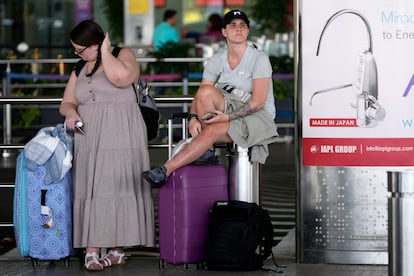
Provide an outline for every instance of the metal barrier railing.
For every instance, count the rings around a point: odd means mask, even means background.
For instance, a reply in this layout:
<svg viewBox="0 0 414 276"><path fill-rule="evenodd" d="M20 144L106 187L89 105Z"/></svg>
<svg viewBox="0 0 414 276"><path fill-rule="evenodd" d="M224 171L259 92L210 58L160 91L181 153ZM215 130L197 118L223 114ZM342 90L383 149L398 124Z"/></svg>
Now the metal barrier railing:
<svg viewBox="0 0 414 276"><path fill-rule="evenodd" d="M28 97L0 97L0 104L9 106L13 104L52 104L58 104L61 102L61 98L50 98ZM192 102L193 97L155 97L156 103L170 103L182 104L184 105ZM7 151L12 150L17 150L22 149L26 146L22 144L15 144L7 143L5 144L0 144L0 150L7 153ZM167 148L169 144L148 144L149 148ZM287 128L294 128L294 124L276 124L280 128L286 127ZM0 184L0 189L5 188L14 188L15 184ZM5 227L12 227L15 225L12 223L0 223L0 228ZM8 154L4 154L3 157L8 157Z"/></svg>
<svg viewBox="0 0 414 276"><path fill-rule="evenodd" d="M12 65L17 65L28 64L32 65L37 64L57 64L61 65L68 64L74 64L80 59L71 57L70 59L28 59L0 60L0 65L5 63L6 67L1 85L2 93L1 92L0 103L3 107L3 140L5 145L10 145L12 140L11 109L11 104L43 104L47 103L52 104L59 104L61 99L56 98L34 97L12 97L11 94L12 89L19 88L27 89L48 88L64 88L67 82L55 83L32 83L28 84L16 83L12 83L12 79L61 80L67 80L70 75L64 75L64 72L59 72L55 74L39 74L17 73L11 70ZM189 79L202 79L202 73L174 74L140 75L146 80L150 86L161 87L182 87L182 96L188 96L189 87L199 86L200 82L189 81ZM148 57L140 57L136 60L142 65L149 63L159 62L170 63L200 63L205 62L208 58L162 58L160 59ZM186 112L191 98L167 98L161 97L156 99L157 103L178 103L183 104L183 111ZM293 74L274 74L272 78L282 80L293 79ZM293 111L278 111L278 115L285 117L293 117ZM278 128L293 128L295 124L278 124ZM65 66L58 66L62 68Z"/></svg>
<svg viewBox="0 0 414 276"><path fill-rule="evenodd" d="M19 105L20 104L60 104L62 98L56 98L34 97L0 97L0 104L9 107L13 104ZM157 104L167 103L170 104L178 104L182 105L184 111L188 110L187 106L193 99L193 97L185 97L181 96L179 97L154 97ZM11 138L12 134L11 132L11 128L4 128L5 134L4 140L4 144L0 144L0 149L4 150L11 149L20 149L24 148L24 145L11 144ZM149 147L167 147L167 145L161 144L149 144ZM7 157L7 154L3 154L3 157Z"/></svg>
<svg viewBox="0 0 414 276"><path fill-rule="evenodd" d="M7 60L0 60L0 65L5 63L6 67L3 77L3 81L0 85L2 92L0 99L0 103L3 107L3 139L4 143L0 145L0 151L6 152L2 157L8 157L7 151L23 149L25 145L21 144L12 144L11 109L11 105L38 104L60 104L62 98L36 97L19 97L11 96L11 90L15 88L21 88L25 89L36 88L64 88L67 83L49 83L13 84L10 79L20 79L29 78L40 79L67 80L69 76L58 74L31 74L15 73L11 71L11 66L15 64L50 64L55 63L74 64L79 60L75 59L29 59ZM182 105L184 112L188 110L188 104L192 102L193 97L188 96L188 87L198 86L201 82L190 82L189 79L201 79L201 73L189 73L185 74L143 75L141 77L147 81L149 85L156 87L183 87L183 95L178 97L155 97L156 104L177 104ZM205 62L207 58L166 58L160 59L143 57L136 60L141 64L156 62L185 63L194 62ZM279 79L293 79L293 74L275 74L272 78ZM282 124L277 124L277 128L294 128L294 123L284 123ZM168 144L149 144L149 148L167 148ZM7 184L1 183L0 188L14 188L14 184ZM12 227L13 223L0 223L0 227ZM287 111L277 111L283 113L283 116L293 116L293 114L285 114Z"/></svg>
<svg viewBox="0 0 414 276"><path fill-rule="evenodd" d="M60 104L62 98L52 98L30 97L0 97L0 104L6 105L19 104ZM184 108L184 106L192 101L193 97L155 97L156 103L182 104ZM24 149L25 145L23 144L15 144L7 143L5 144L0 144L0 150L7 153L2 155L5 157L9 157L8 150L17 150ZM148 147L151 148L166 148L169 146L166 144L149 144ZM7 188L13 188L16 186L13 184L3 184L0 185L0 189ZM14 227L13 223L4 223L0 222L0 228L5 227Z"/></svg>
<svg viewBox="0 0 414 276"><path fill-rule="evenodd" d="M9 106L13 104L58 104L61 102L61 98L51 98L29 97L0 97L0 104ZM184 108L185 104L191 103L193 97L154 97L157 104L165 103L172 104L182 104ZM15 144L8 143L4 144L0 144L0 150L8 153L9 150L17 150L22 149L26 146L23 144ZM167 148L169 144L148 144L149 148ZM0 189L5 188L14 188L14 184L0 184ZM0 227L14 227L13 223L0 223ZM277 124L278 127L285 127L292 128L295 126L292 124ZM3 157L8 157L8 154L4 154Z"/></svg>
<svg viewBox="0 0 414 276"><path fill-rule="evenodd" d="M39 84L35 83L31 84L12 84L10 79L38 79L65 80L70 77L66 75L57 75L17 73L8 72L7 69L4 75L2 88L3 92L2 103L3 101L3 140L5 144L11 144L12 135L11 131L12 127L11 122L11 103L18 103L21 99L21 103L41 104L45 102L55 104L60 103L61 99L34 97L11 97L11 89L16 88L64 88L66 84L64 83L57 83ZM141 75L142 78L148 81L155 80L168 80L163 82L147 82L152 86L154 85L160 87L182 87L183 91L183 95L188 95L188 88L191 86L198 86L201 82L189 82L187 77L183 77L179 74L159 74L157 75ZM159 102L178 103L183 103L183 111L187 111L189 106L186 104L192 100L186 100L182 98L178 100L171 98L158 99ZM169 81L175 79L181 79L181 81Z"/></svg>
<svg viewBox="0 0 414 276"><path fill-rule="evenodd" d="M17 102L34 104L47 102L48 103L60 103L60 99L32 97L11 97L11 91L15 88L64 88L67 83L52 83L12 84L11 79L35 79L58 80L66 80L70 77L68 75L54 74L37 74L17 73L11 72L11 64L44 63L75 63L79 59L49 59L45 60L39 59L24 59L22 60L0 60L0 64L7 64L2 84L2 99L0 103L3 102L3 140L5 144L11 144L12 139L11 104ZM149 85L159 87L182 87L182 91L183 96L188 96L189 87L199 86L200 82L190 82L189 79L197 78L202 79L202 73L189 73L185 74L169 74L147 75L140 76L148 81L157 81L159 82L149 82ZM158 60L154 58L140 58L139 62L154 62L158 61L167 62L202 62L207 59L201 58L167 58ZM293 74L274 74L272 78L279 79L293 79ZM176 100L169 98L158 98L159 102L167 102ZM184 112L188 111L188 105L184 104L183 109ZM170 81L180 79L182 81ZM294 127L291 123L288 127ZM3 156L8 154L3 152ZM281 116L287 116L285 114Z"/></svg>
<svg viewBox="0 0 414 276"><path fill-rule="evenodd" d="M24 145L13 145L11 142L12 133L11 132L11 124L8 122L11 122L11 106L13 104L60 104L61 98L30 97L0 97L0 105L2 104L6 109L5 115L10 116L9 118L3 118L3 126L7 126L3 128L4 140L4 144L0 144L0 149L4 150L11 149L17 149L24 148ZM188 110L187 106L193 99L193 97L187 96L188 97L181 96L179 97L154 97L157 104L167 103L168 104L182 104L184 113ZM276 125L279 128L294 128L294 123L280 123ZM155 145L157 144L150 144L149 147L168 147L164 144ZM285 114L287 111L278 111L285 116L290 116L289 114ZM2 156L7 158L7 154Z"/></svg>

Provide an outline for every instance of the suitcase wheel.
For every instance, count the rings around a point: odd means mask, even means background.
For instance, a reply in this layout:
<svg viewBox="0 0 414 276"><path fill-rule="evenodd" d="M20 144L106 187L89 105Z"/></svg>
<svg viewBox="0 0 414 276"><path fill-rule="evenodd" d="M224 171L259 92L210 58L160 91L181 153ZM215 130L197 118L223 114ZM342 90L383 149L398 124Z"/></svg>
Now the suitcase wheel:
<svg viewBox="0 0 414 276"><path fill-rule="evenodd" d="M69 266L70 261L70 257L66 257L65 259L64 257L64 264L65 268L68 268Z"/></svg>
<svg viewBox="0 0 414 276"><path fill-rule="evenodd" d="M39 263L39 259L35 258L32 258L31 256L31 261L33 269L34 268L38 267Z"/></svg>
<svg viewBox="0 0 414 276"><path fill-rule="evenodd" d="M33 268L37 268L39 265L39 260L40 259L31 257L32 266ZM68 268L69 266L70 261L70 257L68 257L70 256L66 257L62 259L64 263L65 268ZM50 266L52 267L56 266L56 262L52 260L51 262L50 260Z"/></svg>
<svg viewBox="0 0 414 276"><path fill-rule="evenodd" d="M159 269L161 270L165 270L166 268L166 264L167 264L165 260L161 259L159 261Z"/></svg>
<svg viewBox="0 0 414 276"><path fill-rule="evenodd" d="M184 270L188 270L196 268L197 269L204 269L205 267L205 263L201 262L199 263L193 264L187 263L189 264L182 264L183 271ZM162 270L166 270L167 268L167 262L165 260L161 259L159 261L159 269Z"/></svg>

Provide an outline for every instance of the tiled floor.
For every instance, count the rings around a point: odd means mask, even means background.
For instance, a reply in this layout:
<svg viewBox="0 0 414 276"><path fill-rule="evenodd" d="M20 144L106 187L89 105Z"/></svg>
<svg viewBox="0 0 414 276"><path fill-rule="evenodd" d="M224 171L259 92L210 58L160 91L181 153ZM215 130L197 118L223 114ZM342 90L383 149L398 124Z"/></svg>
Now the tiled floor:
<svg viewBox="0 0 414 276"><path fill-rule="evenodd" d="M388 266L360 265L311 264L300 264L296 263L294 251L294 237L293 233L289 233L287 237L274 248L277 264L285 266L277 268L269 258L265 263L265 268L278 269L272 272L262 270L242 272L211 271L194 267L190 267L186 269L182 266L175 266L168 265L165 270L159 270L159 258L156 253L148 254L140 252L131 252L126 266L109 268L102 272L93 274L102 275L138 275L142 276L157 275L187 275L185 276L200 275L222 276L229 275L273 275L296 276L359 276L384 276L388 275ZM77 258L72 258L68 268L66 268L63 261L53 263L47 262L40 262L36 270L32 267L30 259L21 258L18 254L16 249L0 257L0 275L89 275Z"/></svg>
<svg viewBox="0 0 414 276"><path fill-rule="evenodd" d="M365 276L383 276L388 275L387 268L382 266L362 266L340 265L318 264L297 264L289 260L281 260L286 264L286 268L280 268L278 272L259 271L237 272L211 271L190 268L186 270L180 267L168 268L162 271L158 269L158 259L146 257L135 257L130 259L126 266L109 268L97 275L138 275L142 276L157 275L184 275L188 276L197 275L209 275L213 276L232 275L266 275L274 274L289 276L309 276L313 275L318 276L348 276L352 275ZM74 262L67 269L61 264L52 265L49 263L42 263L36 270L31 267L29 260L20 260L11 262L0 261L0 269L2 275L87 275L91 274L79 266L79 262Z"/></svg>

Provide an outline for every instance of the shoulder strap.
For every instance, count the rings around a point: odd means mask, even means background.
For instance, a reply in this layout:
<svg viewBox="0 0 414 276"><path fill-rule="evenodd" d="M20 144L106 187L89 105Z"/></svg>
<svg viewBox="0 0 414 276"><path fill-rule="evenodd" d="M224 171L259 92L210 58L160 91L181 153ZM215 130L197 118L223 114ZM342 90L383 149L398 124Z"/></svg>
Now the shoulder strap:
<svg viewBox="0 0 414 276"><path fill-rule="evenodd" d="M79 76L80 72L86 63L86 61L82 59L80 59L76 64L74 67L74 70L77 77ZM112 55L116 57L118 56L122 48L117 46L115 46L112 51Z"/></svg>
<svg viewBox="0 0 414 276"><path fill-rule="evenodd" d="M73 70L74 70L77 77L79 76L80 72L86 63L86 61L82 59L80 59L75 65Z"/></svg>
<svg viewBox="0 0 414 276"><path fill-rule="evenodd" d="M112 51L112 55L116 57L120 54L118 53L123 49L121 47L115 46Z"/></svg>
<svg viewBox="0 0 414 276"><path fill-rule="evenodd" d="M265 227L264 232L264 241L262 255L262 261L266 260L269 256L271 256L273 263L276 267L276 269L272 268L266 268L262 267L262 270L275 272L279 273L283 273L284 272L278 269L279 268L284 268L287 266L281 265L280 265L276 262L275 257L272 251L273 243L273 235L274 237L273 227L270 216L268 210L264 209L260 206L259 207L261 210L261 218L263 226Z"/></svg>
<svg viewBox="0 0 414 276"><path fill-rule="evenodd" d="M264 228L263 230L264 232L264 241L263 256L262 256L264 260L268 258L271 254L272 253L273 239L274 234L273 230L273 226L269 215L267 210L264 209L259 206L261 215L262 224Z"/></svg>

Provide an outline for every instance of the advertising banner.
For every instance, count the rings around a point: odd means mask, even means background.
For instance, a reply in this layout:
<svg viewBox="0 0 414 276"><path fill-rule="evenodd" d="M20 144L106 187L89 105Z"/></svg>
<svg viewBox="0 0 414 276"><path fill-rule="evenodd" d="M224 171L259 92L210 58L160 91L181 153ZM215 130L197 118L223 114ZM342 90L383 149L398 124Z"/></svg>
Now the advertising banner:
<svg viewBox="0 0 414 276"><path fill-rule="evenodd" d="M414 166L414 1L379 0L310 0L301 2L301 58L302 124L303 166Z"/></svg>

